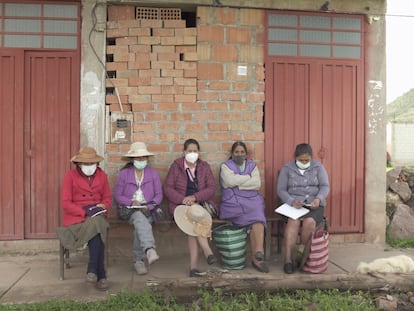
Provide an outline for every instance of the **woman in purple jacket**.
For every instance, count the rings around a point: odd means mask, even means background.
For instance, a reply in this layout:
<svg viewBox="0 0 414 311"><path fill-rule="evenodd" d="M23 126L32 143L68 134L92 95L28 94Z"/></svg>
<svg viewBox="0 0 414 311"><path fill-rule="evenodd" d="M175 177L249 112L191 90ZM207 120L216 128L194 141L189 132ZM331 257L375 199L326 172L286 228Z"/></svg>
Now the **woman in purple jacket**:
<svg viewBox="0 0 414 311"><path fill-rule="evenodd" d="M210 165L206 162L199 159L199 155L200 147L198 141L194 139L187 139L184 143L184 156L177 159L172 163L167 174L164 185L164 193L169 201L169 211L172 216L177 205L185 205L189 206L195 203L207 201L215 207L213 199L216 191L216 183ZM195 277L201 275L198 266L198 246L200 246L209 265L214 264L216 259L209 245L206 237L198 236L193 236L187 235L188 239L188 244L190 256L190 277Z"/></svg>
<svg viewBox="0 0 414 311"><path fill-rule="evenodd" d="M297 145L294 154L295 160L287 163L281 169L278 177L277 190L278 195L282 202L297 208L305 206L310 209L310 212L298 220L288 219L285 229L284 236L285 261L284 266L285 273L289 274L293 273L296 268L296 264L292 261L292 249L296 244L299 231L301 228L301 243L306 244L318 224L323 220L324 214L324 208L326 204L326 198L330 190L329 180L326 170L320 162L312 159L313 152L309 144L303 143ZM303 226L300 228L301 220Z"/></svg>
<svg viewBox="0 0 414 311"><path fill-rule="evenodd" d="M269 270L264 260L264 235L266 227L265 208L264 200L259 191L261 184L261 180L258 168L254 162L247 159L247 148L244 142L238 141L232 145L230 159L222 164L220 170L220 181L222 192L222 197L220 207L220 218L231 221L237 227L247 227L249 233L252 252L252 265L259 271L268 274Z"/></svg>
<svg viewBox="0 0 414 311"><path fill-rule="evenodd" d="M128 222L134 226L134 243L133 241L134 266L138 275L147 274L147 269L144 260L146 258L149 265L160 258L155 249L155 241L151 224L153 220L151 216L151 211L162 202L163 197L161 181L158 172L154 169L148 166L148 157L155 155L149 152L143 142L137 142L132 144L129 151L124 157L129 161L120 172L117 179L114 190L114 198L119 208L134 207L141 207L132 209L133 213L128 217Z"/></svg>

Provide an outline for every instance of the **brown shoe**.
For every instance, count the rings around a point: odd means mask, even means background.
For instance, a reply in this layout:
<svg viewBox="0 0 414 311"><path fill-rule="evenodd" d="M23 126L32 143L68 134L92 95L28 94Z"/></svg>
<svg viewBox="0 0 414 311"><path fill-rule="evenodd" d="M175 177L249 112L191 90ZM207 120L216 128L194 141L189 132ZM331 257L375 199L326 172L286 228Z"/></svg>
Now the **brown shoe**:
<svg viewBox="0 0 414 311"><path fill-rule="evenodd" d="M101 279L97 282L96 287L99 291L100 290L104 291L108 289L109 287L107 280L108 279L102 278L104 279Z"/></svg>

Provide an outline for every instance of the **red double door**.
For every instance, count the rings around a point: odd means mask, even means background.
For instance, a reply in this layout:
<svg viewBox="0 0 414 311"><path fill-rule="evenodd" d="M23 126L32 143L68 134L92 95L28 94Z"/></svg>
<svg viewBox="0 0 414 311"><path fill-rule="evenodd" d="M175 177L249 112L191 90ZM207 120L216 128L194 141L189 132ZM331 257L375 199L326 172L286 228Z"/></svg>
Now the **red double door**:
<svg viewBox="0 0 414 311"><path fill-rule="evenodd" d="M70 167L70 157L79 145L79 58L77 52L59 52L29 51L21 49L0 49L0 56L0 173L0 240L14 240L28 238L46 238L55 236L55 228L60 224L60 192L63 175Z"/></svg>
<svg viewBox="0 0 414 311"><path fill-rule="evenodd" d="M363 73L362 62L358 60L343 61L333 60L278 58L274 57L266 67L265 144L265 158L267 213L271 214L278 201L276 190L278 172L285 162L293 160L293 154L296 144L304 142L310 143L314 151L314 157L322 162L328 171L331 187L327 204L326 215L329 219L331 233L340 233L363 232L364 190L364 144L365 122Z"/></svg>

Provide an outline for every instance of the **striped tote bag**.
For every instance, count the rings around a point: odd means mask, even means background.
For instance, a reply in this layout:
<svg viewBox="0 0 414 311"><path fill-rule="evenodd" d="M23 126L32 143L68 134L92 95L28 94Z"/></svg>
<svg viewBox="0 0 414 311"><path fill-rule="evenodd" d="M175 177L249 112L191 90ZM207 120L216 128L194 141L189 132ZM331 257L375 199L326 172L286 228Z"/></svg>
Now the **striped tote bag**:
<svg viewBox="0 0 414 311"><path fill-rule="evenodd" d="M316 274L322 273L326 271L328 267L328 261L329 257L328 254L329 238L328 227L326 218L325 217L323 221L317 227L310 240L306 246L303 254L301 266L301 270L304 272Z"/></svg>
<svg viewBox="0 0 414 311"><path fill-rule="evenodd" d="M231 270L239 270L245 268L246 258L246 245L247 233L245 228L237 228L230 224L225 224L217 227L213 230L212 235L213 241L221 256L223 268Z"/></svg>

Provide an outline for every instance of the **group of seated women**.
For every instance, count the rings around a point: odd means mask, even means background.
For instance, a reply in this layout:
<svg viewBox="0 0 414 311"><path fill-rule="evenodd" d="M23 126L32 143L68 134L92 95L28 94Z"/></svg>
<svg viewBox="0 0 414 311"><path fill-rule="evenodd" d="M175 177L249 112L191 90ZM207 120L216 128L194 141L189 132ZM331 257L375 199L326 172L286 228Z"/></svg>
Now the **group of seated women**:
<svg viewBox="0 0 414 311"><path fill-rule="evenodd" d="M130 150L122 157L127 163L118 174L113 193L113 198L119 212L128 223L134 226L133 243L134 267L138 275L146 274L150 265L159 259L152 228L153 213L165 197L168 201L168 210L187 237L188 248L190 257L188 273L190 277L200 276L199 259L199 247L208 265L216 265L218 261L212 250L208 239L211 235L211 216L202 206L206 203L217 211L218 217L231 223L236 228L245 228L249 236L252 267L263 273L269 273L269 268L264 257L264 242L266 227L265 205L263 197L260 192L261 180L259 170L254 161L248 159L247 145L239 140L231 146L229 159L220 165L219 179L221 195L220 204L215 204L216 183L211 167L205 160L200 159L200 146L197 140L190 138L184 142L183 155L171 163L163 185L157 171L148 164L154 154L148 151L144 142L131 143ZM76 245L87 244L89 248L89 261L86 272L86 281L95 284L99 290L108 290L104 261L104 235L108 226L106 211L110 208L112 199L107 175L98 165L103 159L92 147L83 147L71 160L76 166L65 175L62 191L62 202L64 225L70 232L71 238L58 232L59 237L63 243L69 243L72 238ZM277 192L282 202L299 209L307 202L311 211L300 220L287 219L284 237L284 272L293 274L296 266L292 258L292 249L295 244L300 230L301 243L306 243L318 223L322 221L329 185L327 174L321 163L312 159L312 147L307 144L299 144L296 148L293 160L282 167L278 177Z"/></svg>

